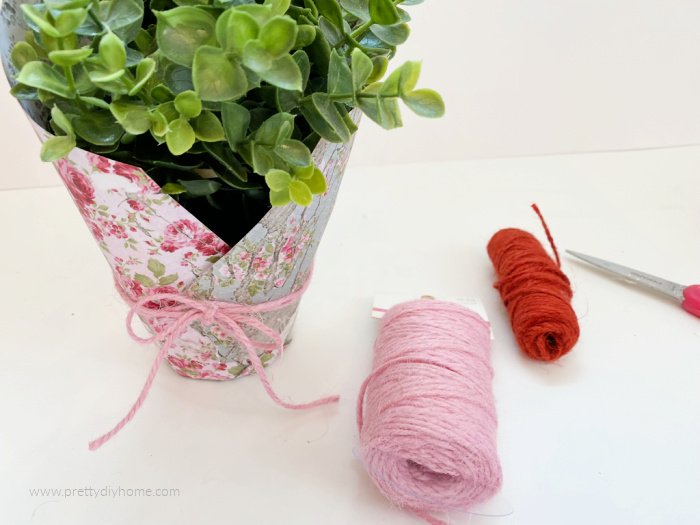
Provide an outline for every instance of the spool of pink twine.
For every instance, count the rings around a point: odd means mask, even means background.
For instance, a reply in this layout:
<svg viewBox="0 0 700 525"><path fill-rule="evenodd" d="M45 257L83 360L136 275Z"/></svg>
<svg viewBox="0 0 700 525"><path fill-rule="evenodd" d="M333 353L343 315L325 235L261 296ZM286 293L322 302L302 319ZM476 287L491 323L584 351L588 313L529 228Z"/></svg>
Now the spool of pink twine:
<svg viewBox="0 0 700 525"><path fill-rule="evenodd" d="M492 390L491 346L489 324L477 314L457 304L432 300L417 300L395 306L384 316L375 346L374 369L362 385L357 402L357 423L360 434L361 454L368 473L378 488L390 501L435 525L445 524L431 514L438 512L464 511L494 495L501 486L502 476L496 445L497 421Z"/></svg>

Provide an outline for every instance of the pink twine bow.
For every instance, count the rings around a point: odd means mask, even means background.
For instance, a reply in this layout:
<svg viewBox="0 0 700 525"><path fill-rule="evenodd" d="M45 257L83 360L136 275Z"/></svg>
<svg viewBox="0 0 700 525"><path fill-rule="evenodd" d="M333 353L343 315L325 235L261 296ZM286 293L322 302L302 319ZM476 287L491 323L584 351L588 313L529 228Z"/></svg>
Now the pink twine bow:
<svg viewBox="0 0 700 525"><path fill-rule="evenodd" d="M291 305L298 301L308 286L309 278L304 285L298 290L280 299L255 305L244 305L219 301L199 300L175 293L162 293L145 296L133 303L126 319L127 329L130 336L139 343L148 344L159 340L164 342L155 358L140 394L126 415L108 432L89 443L89 450L96 450L112 438L131 421L146 399L162 362L174 343L192 323L198 321L205 325L217 324L226 334L239 342L247 350L248 357L266 392L276 403L287 409L300 410L333 403L339 401L339 396L330 396L308 403L298 404L286 402L279 398L272 387L256 350L268 351L278 349L282 352L284 345L280 334L261 321L255 314L276 311ZM167 320L171 321L152 336L145 338L138 336L133 330L133 322L135 314L148 321L156 321L152 326L159 326L157 321ZM268 343L251 339L243 330L243 326L251 327L272 341ZM155 302L160 302L161 306L157 308L148 307Z"/></svg>

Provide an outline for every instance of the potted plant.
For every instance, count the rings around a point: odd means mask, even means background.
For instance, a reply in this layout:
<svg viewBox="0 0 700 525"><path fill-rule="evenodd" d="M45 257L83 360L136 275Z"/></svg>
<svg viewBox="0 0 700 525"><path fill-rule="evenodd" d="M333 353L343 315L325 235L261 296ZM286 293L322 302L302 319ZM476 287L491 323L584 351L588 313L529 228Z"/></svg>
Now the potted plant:
<svg viewBox="0 0 700 525"><path fill-rule="evenodd" d="M418 0L93 0L3 1L1 51L14 96L21 101L43 143L41 158L53 162L110 264L119 290L130 303L148 294L180 293L194 299L258 305L287 296L305 283L313 255L330 213L361 112L388 130L401 125L399 101L420 115L437 118L445 111L440 96L429 89L415 89L421 65L408 61L386 76L388 62L409 34L407 6ZM195 322L179 336L165 358L180 374L191 378L228 379L251 372L251 357L216 323ZM286 336L297 304L291 304L279 311L259 313L264 324ZM275 357L281 348L261 348L258 353L263 364Z"/></svg>

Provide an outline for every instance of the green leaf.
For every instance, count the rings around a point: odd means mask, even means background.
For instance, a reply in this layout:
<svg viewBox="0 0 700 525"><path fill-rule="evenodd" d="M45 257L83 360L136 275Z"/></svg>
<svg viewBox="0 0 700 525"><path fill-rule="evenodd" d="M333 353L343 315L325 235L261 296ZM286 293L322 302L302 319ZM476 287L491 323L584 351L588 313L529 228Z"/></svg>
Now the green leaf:
<svg viewBox="0 0 700 525"><path fill-rule="evenodd" d="M368 6L371 19L374 23L381 25L391 25L399 22L400 18L398 11L392 0L369 0Z"/></svg>
<svg viewBox="0 0 700 525"><path fill-rule="evenodd" d="M292 56L299 67L302 75L302 92L306 89L308 82L310 76L311 66L308 54L302 50L297 50Z"/></svg>
<svg viewBox="0 0 700 525"><path fill-rule="evenodd" d="M145 275L137 273L134 276L134 280L146 287L151 288L155 287L156 283L149 277Z"/></svg>
<svg viewBox="0 0 700 525"><path fill-rule="evenodd" d="M397 128L402 126L402 122L398 100L392 97L390 98L379 97L376 99L377 103L377 115L373 117L370 113L366 113L384 128L388 130ZM364 106L361 106L364 112Z"/></svg>
<svg viewBox="0 0 700 525"><path fill-rule="evenodd" d="M174 155L181 155L187 152L194 144L196 140L195 132L189 123L186 118L179 118L169 123L169 129L166 135L166 143L170 152Z"/></svg>
<svg viewBox="0 0 700 525"><path fill-rule="evenodd" d="M293 128L294 116L288 113L276 113L271 117L264 121L255 133L255 141L261 144L270 146L274 146L284 139L289 137L285 135L291 135L290 131ZM285 133L283 130L289 130Z"/></svg>
<svg viewBox="0 0 700 525"><path fill-rule="evenodd" d="M326 93L314 93L311 97L303 102L300 107L302 113L316 133L317 133L323 138L331 142L340 143L348 142L351 137L351 133L346 123L333 102Z"/></svg>
<svg viewBox="0 0 700 525"><path fill-rule="evenodd" d="M264 4L270 7L271 11L274 15L281 15L287 12L291 4L291 0L265 0Z"/></svg>
<svg viewBox="0 0 700 525"><path fill-rule="evenodd" d="M170 101L157 106L157 110L164 115L167 121L170 122L179 118L180 117L179 113L175 107L174 102Z"/></svg>
<svg viewBox="0 0 700 525"><path fill-rule="evenodd" d="M178 183L173 182L169 182L162 186L161 189L162 192L169 195L176 195L186 193L187 189L182 185Z"/></svg>
<svg viewBox="0 0 700 525"><path fill-rule="evenodd" d="M141 90L156 71L156 62L151 58L145 58L137 65L135 83L129 92L129 96L134 96Z"/></svg>
<svg viewBox="0 0 700 525"><path fill-rule="evenodd" d="M74 9L67 9L59 12L55 18L54 25L58 33L58 37L65 37L74 32L84 21L88 14L88 10L81 8L76 8Z"/></svg>
<svg viewBox="0 0 700 525"><path fill-rule="evenodd" d="M280 191L270 191L270 202L272 206L280 207L288 204L291 202L290 193L288 189Z"/></svg>
<svg viewBox="0 0 700 525"><path fill-rule="evenodd" d="M273 16L272 10L267 6L251 3L249 4L239 5L236 9L237 11L244 12L252 16L256 21L260 25L262 25Z"/></svg>
<svg viewBox="0 0 700 525"><path fill-rule="evenodd" d="M340 0L341 6L348 12L363 22L370 20L370 15L368 5L368 0Z"/></svg>
<svg viewBox="0 0 700 525"><path fill-rule="evenodd" d="M131 42L138 34L141 28L144 14L144 0L113 0L107 1L95 2L91 8L93 13L100 23L96 23L92 17L88 17L82 25L75 30L76 34L92 37L103 33L105 27L115 34L124 42Z"/></svg>
<svg viewBox="0 0 700 525"><path fill-rule="evenodd" d="M379 93L375 93L377 85L375 83L363 92L368 93L375 94L375 97L362 97L358 98L358 105L363 112L385 129L393 129L401 126L402 122L397 98L385 96L381 96L381 88L378 89Z"/></svg>
<svg viewBox="0 0 700 525"><path fill-rule="evenodd" d="M123 69L112 72L100 66L91 66L88 70L89 79L103 89L110 91L116 94L120 94L121 92L117 90L117 86L113 83L121 78L127 72ZM126 89L124 89L125 93Z"/></svg>
<svg viewBox="0 0 700 525"><path fill-rule="evenodd" d="M150 114L151 126L151 132L157 137L164 137L168 130L168 121L166 117L159 110L155 110Z"/></svg>
<svg viewBox="0 0 700 525"><path fill-rule="evenodd" d="M24 66L17 77L17 81L22 84L46 91L65 98L74 98L75 94L69 89L65 77L53 69L46 63L39 61L33 61L24 65Z"/></svg>
<svg viewBox="0 0 700 525"><path fill-rule="evenodd" d="M326 179L324 175L318 168L314 168L312 176L308 179L304 181L314 195L322 194L327 191L327 183Z"/></svg>
<svg viewBox="0 0 700 525"><path fill-rule="evenodd" d="M347 63L346 59L342 56L334 49L331 54L330 63L328 73L328 92L331 94L354 94L353 75L350 68Z"/></svg>
<svg viewBox="0 0 700 525"><path fill-rule="evenodd" d="M187 67L171 62L162 56L158 62L159 76L163 81L167 88L174 94L189 90L194 90L194 86L192 80L192 71L190 67Z"/></svg>
<svg viewBox="0 0 700 525"><path fill-rule="evenodd" d="M154 37L152 36L150 32L140 27L139 30L134 40L134 42L141 53L145 55L149 55L156 50L155 41Z"/></svg>
<svg viewBox="0 0 700 525"><path fill-rule="evenodd" d="M66 136L55 136L48 139L42 144L40 156L41 160L45 162L52 162L60 159L66 156L76 145L75 137L71 135Z"/></svg>
<svg viewBox="0 0 700 525"><path fill-rule="evenodd" d="M202 112L202 102L201 100L194 91L188 90L178 94L174 100L175 107L182 117L189 119L197 117Z"/></svg>
<svg viewBox="0 0 700 525"><path fill-rule="evenodd" d="M246 139L251 117L249 111L241 105L233 103L224 103L222 106L222 121L225 133L226 140L233 151L237 151L238 145Z"/></svg>
<svg viewBox="0 0 700 525"><path fill-rule="evenodd" d="M111 146L117 143L121 138L124 132L122 126L116 122L113 116L109 111L99 110L94 110L84 115L74 118L72 122L75 133L80 137L90 143L99 146Z"/></svg>
<svg viewBox="0 0 700 525"><path fill-rule="evenodd" d="M408 38L410 34L410 27L405 23L401 23L388 26L374 25L371 28L372 33L383 42L392 46L398 46L404 43Z"/></svg>
<svg viewBox="0 0 700 525"><path fill-rule="evenodd" d="M191 121L191 124L194 130L197 139L204 142L217 142L225 140L224 128L216 115L210 111L203 111L198 117Z"/></svg>
<svg viewBox="0 0 700 525"><path fill-rule="evenodd" d="M252 187L259 187L258 182L248 183L248 173L236 156L234 152L229 148L227 143L221 142L206 142L202 144L205 150L210 153L215 160L219 162L224 169L222 170L216 170L220 178L228 185L240 189L248 189Z"/></svg>
<svg viewBox="0 0 700 525"><path fill-rule="evenodd" d="M373 67L372 72L370 76L367 80L368 83L372 83L377 81L381 79L385 74L388 68L388 64L389 62L387 56L376 56L372 58L372 63Z"/></svg>
<svg viewBox="0 0 700 525"><path fill-rule="evenodd" d="M163 103L174 100L174 93L164 84L158 84L150 90L150 95L155 101L159 103Z"/></svg>
<svg viewBox="0 0 700 525"><path fill-rule="evenodd" d="M126 47L127 59L126 63L126 67L129 68L136 66L145 58L143 54L139 51L130 47Z"/></svg>
<svg viewBox="0 0 700 525"><path fill-rule="evenodd" d="M245 72L238 62L229 57L225 51L212 46L203 46L197 50L194 58L192 76L194 87L202 100L216 102L234 100L240 98L247 92L248 84Z"/></svg>
<svg viewBox="0 0 700 525"><path fill-rule="evenodd" d="M260 30L259 41L267 52L274 58L278 58L288 53L294 45L297 35L297 25L294 20L287 16L275 16L268 21Z"/></svg>
<svg viewBox="0 0 700 525"><path fill-rule="evenodd" d="M403 97L404 103L417 114L424 117L433 118L437 118L443 116L445 111L444 101L440 95L434 91L429 89L420 89L411 92Z"/></svg>
<svg viewBox="0 0 700 525"><path fill-rule="evenodd" d="M274 152L287 163L293 166L300 167L305 167L311 165L313 162L311 154L309 150L303 142L292 139L287 139L282 141L275 147Z"/></svg>
<svg viewBox="0 0 700 525"><path fill-rule="evenodd" d="M339 4L337 0L314 0L316 6L320 14L326 18L342 32L344 25L342 12Z"/></svg>
<svg viewBox="0 0 700 525"><path fill-rule="evenodd" d="M159 279L158 284L161 286L165 286L170 285L176 282L179 278L177 274L170 274Z"/></svg>
<svg viewBox="0 0 700 525"><path fill-rule="evenodd" d="M99 55L101 64L108 72L118 72L124 69L126 65L126 51L123 43L113 32L109 32L101 38L99 46Z"/></svg>
<svg viewBox="0 0 700 525"><path fill-rule="evenodd" d="M205 10L194 7L184 6L156 13L157 22L156 37L159 49L164 56L173 62L185 66L191 66L196 52L200 46L216 44L215 31L216 19Z"/></svg>
<svg viewBox="0 0 700 525"><path fill-rule="evenodd" d="M264 176L268 171L274 168L275 163L268 146L256 144L255 142L251 142L252 154L252 163L254 171L257 173Z"/></svg>
<svg viewBox="0 0 700 525"><path fill-rule="evenodd" d="M24 41L18 41L13 47L11 53L11 61L17 70L21 70L24 65L30 62L38 60L38 56L36 50L28 43Z"/></svg>
<svg viewBox="0 0 700 525"><path fill-rule="evenodd" d="M39 11L36 6L29 4L23 3L20 7L30 26L33 24L47 36L52 38L56 38L60 36L60 34L53 24L48 21L45 16L45 12Z"/></svg>
<svg viewBox="0 0 700 525"><path fill-rule="evenodd" d="M207 179L199 179L195 180L180 180L178 181L186 190L188 194L194 197L201 197L213 194L221 188L221 184L215 180Z"/></svg>
<svg viewBox="0 0 700 525"><path fill-rule="evenodd" d="M61 10L78 8L85 7L92 1L90 0L44 0L44 4L51 10Z"/></svg>
<svg viewBox="0 0 700 525"><path fill-rule="evenodd" d="M19 83L14 86L10 89L10 94L19 100L39 100L39 96L36 89Z"/></svg>
<svg viewBox="0 0 700 525"><path fill-rule="evenodd" d="M373 61L363 52L358 47L352 50L351 59L352 83L355 91L361 90L367 82L373 70Z"/></svg>
<svg viewBox="0 0 700 525"><path fill-rule="evenodd" d="M217 21L216 28L216 34L219 44L226 50L235 52L240 56L247 42L257 39L259 32L259 24L250 14L230 9L222 14Z"/></svg>
<svg viewBox="0 0 700 525"><path fill-rule="evenodd" d="M109 103L101 99L93 97L85 96L80 96L79 99L84 102L93 106L97 107L101 109L110 110Z"/></svg>
<svg viewBox="0 0 700 525"><path fill-rule="evenodd" d="M344 40L344 36L341 30L339 29L325 17L321 16L318 22L318 27L320 31L329 43L331 47L336 47L340 45Z"/></svg>
<svg viewBox="0 0 700 525"><path fill-rule="evenodd" d="M289 194L292 201L301 206L307 206L311 204L313 200L313 195L308 185L304 181L298 180L293 180L289 185Z"/></svg>
<svg viewBox="0 0 700 525"><path fill-rule="evenodd" d="M292 181L290 174L282 170L276 169L271 169L265 176L265 181L269 188L273 191L282 191L287 189Z"/></svg>
<svg viewBox="0 0 700 525"><path fill-rule="evenodd" d="M379 89L378 92L383 95L390 96L400 96L400 85L402 73L402 67L399 67L391 73L383 83L379 85Z"/></svg>
<svg viewBox="0 0 700 525"><path fill-rule="evenodd" d="M65 133L69 135L73 135L73 129L72 125L70 121L59 107L56 104L51 110L51 114L52 122L61 130Z"/></svg>
<svg viewBox="0 0 700 525"><path fill-rule="evenodd" d="M302 74L299 66L293 57L287 54L275 60L272 64L270 68L264 71L256 71L261 79L276 87L292 91L301 91L302 87Z"/></svg>
<svg viewBox="0 0 700 525"><path fill-rule="evenodd" d="M110 104L110 111L120 125L121 124L125 131L133 135L139 135L148 131L151 127L151 117L143 103L137 102L132 102L125 99L120 99Z"/></svg>
<svg viewBox="0 0 700 525"><path fill-rule="evenodd" d="M410 61L403 64L400 69L399 86L399 91L402 96L407 93L413 91L419 79L421 67L421 62Z"/></svg>
<svg viewBox="0 0 700 525"><path fill-rule="evenodd" d="M154 277L159 278L165 275L166 268L164 264L159 261L152 258L148 260L147 266L148 268L154 276Z"/></svg>
<svg viewBox="0 0 700 525"><path fill-rule="evenodd" d="M293 174L296 178L304 180L308 180L312 177L314 173L315 167L313 163L308 165L300 168L295 166L293 169Z"/></svg>
<svg viewBox="0 0 700 525"><path fill-rule="evenodd" d="M49 59L55 64L60 66L71 67L81 62L92 54L92 49L88 46L77 49L69 50L57 50L49 52Z"/></svg>
<svg viewBox="0 0 700 525"><path fill-rule="evenodd" d="M310 25L299 25L297 35L293 48L297 49L306 47L312 44L316 36L316 30L314 26Z"/></svg>
<svg viewBox="0 0 700 525"><path fill-rule="evenodd" d="M273 60L274 57L265 49L260 41L256 40L253 40L246 43L243 50L242 60L244 65L253 71L259 73L268 69L272 66Z"/></svg>

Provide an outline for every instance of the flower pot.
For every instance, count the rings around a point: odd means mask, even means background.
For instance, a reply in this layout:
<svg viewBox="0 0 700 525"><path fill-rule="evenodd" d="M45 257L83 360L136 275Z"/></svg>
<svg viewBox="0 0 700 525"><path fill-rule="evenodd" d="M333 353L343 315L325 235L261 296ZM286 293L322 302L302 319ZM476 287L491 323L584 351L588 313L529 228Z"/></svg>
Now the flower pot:
<svg viewBox="0 0 700 525"><path fill-rule="evenodd" d="M330 215L352 144L332 144L322 140L313 152L314 162L326 176L328 191L306 208L291 205L271 209L234 247L228 245L156 184L142 169L76 148L66 158L54 163L60 176L113 272L115 282L123 296L130 301L155 293L181 293L192 298L250 305L268 302L288 295L302 286L308 277L315 252ZM252 369L244 349L214 325L208 326L195 322L177 340L166 357L169 364L182 376L199 379L224 380L249 374ZM4 0L0 16L0 51L10 84L14 74L9 57L12 44L23 37L25 29L19 6L23 0ZM289 335L297 306L293 304L279 311L259 314L262 321L285 338ZM41 141L52 136L38 123L43 121L40 107L24 100L23 105ZM259 354L262 362L267 363L276 357L280 348Z"/></svg>

